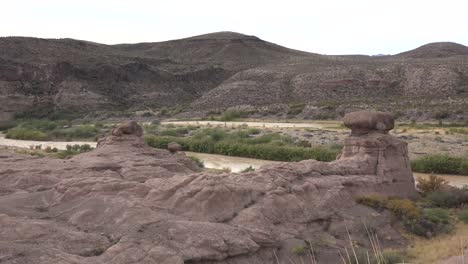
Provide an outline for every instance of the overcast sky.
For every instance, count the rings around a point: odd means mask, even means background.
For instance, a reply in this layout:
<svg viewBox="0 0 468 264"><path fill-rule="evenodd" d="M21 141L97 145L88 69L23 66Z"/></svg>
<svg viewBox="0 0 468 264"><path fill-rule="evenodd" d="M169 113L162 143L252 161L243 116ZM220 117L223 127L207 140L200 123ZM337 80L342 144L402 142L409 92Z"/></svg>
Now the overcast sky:
<svg viewBox="0 0 468 264"><path fill-rule="evenodd" d="M180 38L218 31L232 31L257 36L265 40L291 48L325 54L393 54L408 50L430 42L450 41L468 45L468 0L338 0L290 0L286 1L264 0L235 0L231 1L215 0L71 0L0 0L0 36L29 36L47 38L73 38L109 44L123 43L154 42Z"/></svg>

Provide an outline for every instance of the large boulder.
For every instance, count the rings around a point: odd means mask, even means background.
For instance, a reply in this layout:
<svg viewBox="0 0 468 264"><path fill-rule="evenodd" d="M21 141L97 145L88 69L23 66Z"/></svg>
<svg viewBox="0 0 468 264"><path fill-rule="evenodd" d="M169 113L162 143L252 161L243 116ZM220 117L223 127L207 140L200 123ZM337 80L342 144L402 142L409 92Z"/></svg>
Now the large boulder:
<svg viewBox="0 0 468 264"><path fill-rule="evenodd" d="M183 151L181 150L183 149L181 145L175 142L170 142L169 144L168 142L167 148L171 153L175 153L179 151Z"/></svg>
<svg viewBox="0 0 468 264"><path fill-rule="evenodd" d="M351 129L353 135L360 135L367 134L371 132L377 132L385 134L394 128L394 118L393 114L385 112L359 111L346 114L343 120L345 126Z"/></svg>
<svg viewBox="0 0 468 264"><path fill-rule="evenodd" d="M112 130L111 134L115 136L130 135L134 135L138 137L144 136L143 135L143 128L135 121L129 121L129 122L122 124Z"/></svg>

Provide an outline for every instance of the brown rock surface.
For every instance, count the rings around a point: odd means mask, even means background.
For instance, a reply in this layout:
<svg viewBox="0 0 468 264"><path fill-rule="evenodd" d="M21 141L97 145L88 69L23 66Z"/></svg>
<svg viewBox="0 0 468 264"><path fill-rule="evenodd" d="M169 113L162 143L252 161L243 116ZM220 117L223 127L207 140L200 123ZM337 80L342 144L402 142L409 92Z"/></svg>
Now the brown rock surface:
<svg viewBox="0 0 468 264"><path fill-rule="evenodd" d="M353 134L366 134L370 132L375 131L381 133L386 134L394 128L394 118L393 114L384 112L358 111L346 114L343 120L345 126L351 129Z"/></svg>
<svg viewBox="0 0 468 264"><path fill-rule="evenodd" d="M182 146L179 144L175 142L170 142L169 144L168 142L167 148L171 153L175 153L179 151L182 151Z"/></svg>
<svg viewBox="0 0 468 264"><path fill-rule="evenodd" d="M353 135L345 143L345 148L339 160L328 163L310 160L293 163L283 163L266 166L254 172L214 174L197 172L197 166L183 154L153 149L145 145L142 138L132 134L112 135L102 139L94 151L79 155L69 160L39 158L4 152L0 156L0 263L163 263L167 264L198 263L238 264L251 263L276 263L276 255L282 263L288 263L292 248L310 241L318 255L319 263L339 263L339 249L349 245L346 228L350 230L354 242L364 247L370 246L363 222L377 232L383 246L404 246L405 240L392 226L387 212L377 212L354 202L357 195L377 193L406 197L415 195L405 143L387 134L371 133L363 135Z"/></svg>

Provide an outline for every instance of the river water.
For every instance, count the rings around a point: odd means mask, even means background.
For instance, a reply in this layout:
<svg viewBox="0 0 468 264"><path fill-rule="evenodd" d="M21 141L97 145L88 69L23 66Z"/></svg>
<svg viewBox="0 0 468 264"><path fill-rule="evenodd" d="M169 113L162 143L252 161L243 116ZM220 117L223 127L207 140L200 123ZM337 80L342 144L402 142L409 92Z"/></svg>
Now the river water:
<svg viewBox="0 0 468 264"><path fill-rule="evenodd" d="M262 128L260 127L269 128L315 128L317 129L333 127L340 127L340 122L332 121L316 121L307 123L293 122L239 122L231 121L227 122L217 121L164 121L160 123L165 125L170 124L181 126L191 125L198 126L212 126L239 127L244 126Z"/></svg>
<svg viewBox="0 0 468 264"><path fill-rule="evenodd" d="M272 161L248 158L227 156L221 155L201 153L191 152L185 152L189 156L194 156L200 159L204 164L206 168L221 169L228 168L233 172L239 172L250 166L254 168L258 168L263 165L268 164L277 163L277 161ZM65 150L67 145L81 144L88 144L92 147L96 147L96 142L73 141L69 142L43 141L19 140L5 138L4 134L0 134L0 146L24 148L30 148L30 146L41 145L43 149L49 146L52 148L56 148L61 150ZM450 182L450 185L461 187L468 184L468 176L450 175L444 175L436 174ZM420 173L414 173L414 177L429 177L430 174Z"/></svg>

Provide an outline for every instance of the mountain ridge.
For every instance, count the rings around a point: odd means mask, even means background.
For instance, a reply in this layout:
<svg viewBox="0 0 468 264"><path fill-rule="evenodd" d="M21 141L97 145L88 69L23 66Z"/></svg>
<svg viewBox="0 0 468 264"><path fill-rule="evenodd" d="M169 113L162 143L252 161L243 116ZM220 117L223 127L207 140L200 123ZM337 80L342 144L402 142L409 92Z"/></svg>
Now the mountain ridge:
<svg viewBox="0 0 468 264"><path fill-rule="evenodd" d="M388 56L338 55L323 55L290 49L255 37L233 32L217 32L176 40L131 44L106 45L87 41L68 39L43 39L23 37L4 37L0 39L0 120L10 119L19 114L25 116L31 115L47 116L55 113L70 112L86 115L90 113L149 109L155 113L163 108L184 106L183 111L203 116L208 112L219 111L231 107L244 108L252 112L274 113L282 117L290 111L291 104L301 103L307 106L294 117L311 118L324 112L320 109L328 105L337 105L329 117L336 118L348 111L358 108L375 108L379 101L386 110L409 112L419 111L422 117L430 117L429 111L442 111L449 101L455 99L446 110L452 115L466 116L466 99L468 92L468 47L455 43L431 43L412 50ZM435 104L434 109L419 106L424 100Z"/></svg>

